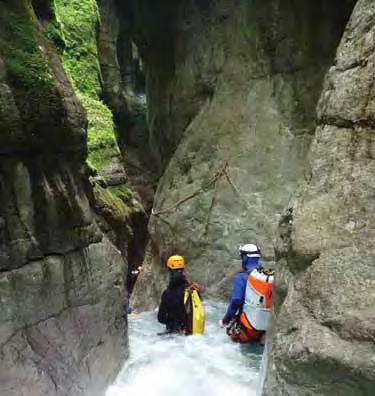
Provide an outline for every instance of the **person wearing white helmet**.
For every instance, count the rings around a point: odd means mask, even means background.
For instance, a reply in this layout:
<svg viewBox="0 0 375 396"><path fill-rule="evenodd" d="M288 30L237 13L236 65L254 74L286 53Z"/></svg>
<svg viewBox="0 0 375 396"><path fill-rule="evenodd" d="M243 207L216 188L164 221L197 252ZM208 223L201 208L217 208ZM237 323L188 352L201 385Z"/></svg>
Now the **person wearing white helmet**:
<svg viewBox="0 0 375 396"><path fill-rule="evenodd" d="M261 269L260 261L261 253L260 248L254 244L246 244L240 247L239 251L242 263L243 271L236 273L232 292L229 302L227 310L223 318L219 323L220 327L227 327L232 320L235 319L242 310L245 300L245 296L247 281L250 273L255 269Z"/></svg>

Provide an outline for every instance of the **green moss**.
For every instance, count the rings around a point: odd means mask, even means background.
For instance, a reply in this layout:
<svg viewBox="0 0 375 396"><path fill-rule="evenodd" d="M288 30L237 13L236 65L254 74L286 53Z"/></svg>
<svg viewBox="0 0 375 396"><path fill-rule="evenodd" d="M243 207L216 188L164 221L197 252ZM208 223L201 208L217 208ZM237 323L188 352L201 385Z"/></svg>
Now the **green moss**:
<svg viewBox="0 0 375 396"><path fill-rule="evenodd" d="M65 42L60 23L55 19L47 23L45 27L45 31L47 35L47 36L53 43L56 47L61 54L63 50L64 52L65 46Z"/></svg>
<svg viewBox="0 0 375 396"><path fill-rule="evenodd" d="M14 5L10 6L6 4L0 3L0 51L3 55L4 61L9 75L12 79L26 90L36 88L44 92L51 92L51 88L54 83L54 79L50 71L49 65L44 54L45 49L39 45L37 25L34 15L29 5L25 1L21 1Z"/></svg>
<svg viewBox="0 0 375 396"><path fill-rule="evenodd" d="M112 194L124 201L126 202L131 200L133 198L134 194L134 192L125 185L121 185L119 186L112 186L108 187Z"/></svg>
<svg viewBox="0 0 375 396"><path fill-rule="evenodd" d="M98 170L103 169L110 164L112 157L120 155L115 135L112 113L102 102L84 95L79 95L87 111L89 123L88 128L88 138L89 160L91 166Z"/></svg>
<svg viewBox="0 0 375 396"><path fill-rule="evenodd" d="M64 68L70 78L75 89L82 101L88 115L88 148L89 154L88 161L91 167L99 171L109 166L113 157L120 155L116 140L115 127L110 109L99 99L102 91L100 67L98 59L97 40L96 34L99 21L98 7L95 0L54 0L56 21L48 26L48 34L54 42L62 42L64 45L58 45L62 51L61 55Z"/></svg>
<svg viewBox="0 0 375 396"><path fill-rule="evenodd" d="M98 56L96 36L97 27L99 22L99 14L97 4L95 0L55 0L55 11L57 22L60 26L65 45L65 49L62 57L64 68L70 76L74 86L79 92L97 98L101 92L101 81L100 66L98 60Z"/></svg>
<svg viewBox="0 0 375 396"><path fill-rule="evenodd" d="M107 188L103 188L98 184L94 184L94 192L96 200L98 203L109 208L113 211L113 216L119 217L126 218L131 212L130 208L119 198L114 194Z"/></svg>
<svg viewBox="0 0 375 396"><path fill-rule="evenodd" d="M112 186L108 187L109 191L115 196L122 201L127 205L130 211L135 212L143 212L145 211L140 198L137 193L135 193L133 189L132 190L130 186L124 184L122 185L116 186Z"/></svg>

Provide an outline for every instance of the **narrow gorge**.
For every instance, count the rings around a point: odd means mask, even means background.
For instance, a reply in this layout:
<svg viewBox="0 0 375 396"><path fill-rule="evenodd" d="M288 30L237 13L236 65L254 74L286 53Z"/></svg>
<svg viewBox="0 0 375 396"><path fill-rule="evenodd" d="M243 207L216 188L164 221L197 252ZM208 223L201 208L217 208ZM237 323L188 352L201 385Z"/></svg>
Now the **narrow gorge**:
<svg viewBox="0 0 375 396"><path fill-rule="evenodd" d="M177 252L187 258L187 275L205 287L207 298L225 303L231 290L234 273L239 270L238 249L242 243L255 242L262 248L262 262L276 270L272 322L267 344L267 364L262 396L359 395L369 396L375 394L375 293L374 259L375 167L374 108L375 4L372 0L37 0L0 0L0 396L104 396L129 356L128 305L140 312L156 309L167 280L166 258ZM207 354L216 341L210 337L207 345L198 344ZM142 267L136 282L133 270Z"/></svg>

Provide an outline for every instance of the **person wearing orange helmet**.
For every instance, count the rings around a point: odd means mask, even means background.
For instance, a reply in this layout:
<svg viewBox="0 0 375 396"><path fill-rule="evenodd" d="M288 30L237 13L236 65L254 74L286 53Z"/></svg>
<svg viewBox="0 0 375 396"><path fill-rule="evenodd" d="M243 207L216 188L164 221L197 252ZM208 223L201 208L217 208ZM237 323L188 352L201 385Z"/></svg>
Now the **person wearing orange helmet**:
<svg viewBox="0 0 375 396"><path fill-rule="evenodd" d="M197 284L189 282L184 274L185 264L185 259L179 255L173 255L168 258L167 263L167 268L169 269L170 277L168 285L165 291L162 293L161 300L158 311L158 321L163 324L165 324L167 333L181 333L186 332L187 319L187 315L184 302L185 290L189 287L200 290L200 288Z"/></svg>

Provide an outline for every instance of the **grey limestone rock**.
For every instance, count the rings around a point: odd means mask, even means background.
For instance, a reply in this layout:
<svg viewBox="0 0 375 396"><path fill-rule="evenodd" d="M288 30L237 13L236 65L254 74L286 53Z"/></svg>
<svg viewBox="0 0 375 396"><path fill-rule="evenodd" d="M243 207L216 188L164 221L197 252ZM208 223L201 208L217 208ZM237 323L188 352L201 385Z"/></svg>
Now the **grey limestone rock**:
<svg viewBox="0 0 375 396"><path fill-rule="evenodd" d="M106 238L97 225L86 194L87 178L83 169L86 156L86 118L82 107L75 95L56 54L46 38L29 1L0 1L0 213L0 392L2 396L38 395L63 396L102 395L106 387L114 378L127 354L127 325L122 306L126 301L124 282L125 265L120 253Z"/></svg>
<svg viewBox="0 0 375 396"><path fill-rule="evenodd" d="M195 280L205 285L211 294L220 295L228 293L234 272L239 269L238 248L241 243L252 241L259 243L269 263L273 263L273 252L279 219L306 168L308 151L315 126L315 108L326 71L331 64L339 41L350 13L353 2L336 3L301 1L297 2L285 1L231 1L202 2L182 1L150 11L151 4L139 1L134 14L140 19L138 41L145 55L149 96L150 139L156 158L155 165L163 169L154 201L154 210L149 227L152 239L161 255L178 252L188 257L188 274ZM156 51L163 54L163 59L156 58ZM164 26L156 32L156 26Z"/></svg>
<svg viewBox="0 0 375 396"><path fill-rule="evenodd" d="M338 49L335 62L327 74L318 107L318 124L310 154L311 175L299 188L291 204L290 211L291 222L288 232L282 232L278 247L280 258L280 266L286 270L279 272L276 293L278 297L270 346L270 357L264 395L357 395L373 395L375 391L375 322L374 265L375 261L374 226L375 159L374 117L375 5L373 1L359 0Z"/></svg>

